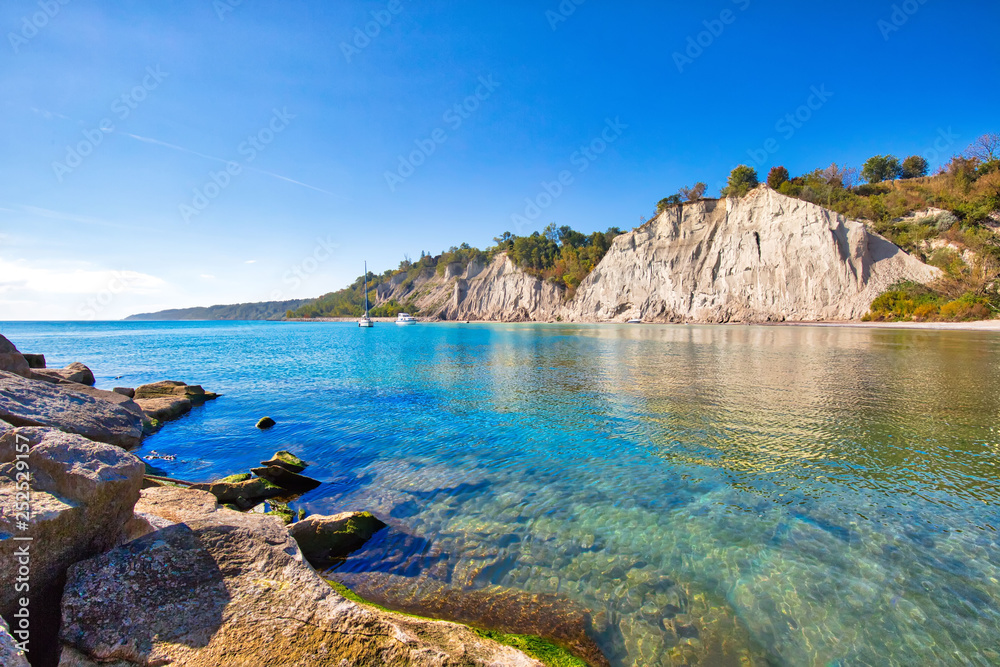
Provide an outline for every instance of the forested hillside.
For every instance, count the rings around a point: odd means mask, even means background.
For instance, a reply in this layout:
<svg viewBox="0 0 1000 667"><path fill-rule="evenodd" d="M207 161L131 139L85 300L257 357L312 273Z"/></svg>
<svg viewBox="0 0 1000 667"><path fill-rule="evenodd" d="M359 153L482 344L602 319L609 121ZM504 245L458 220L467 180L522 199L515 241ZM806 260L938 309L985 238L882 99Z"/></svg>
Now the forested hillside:
<svg viewBox="0 0 1000 667"><path fill-rule="evenodd" d="M138 314L129 316L126 320L152 321L177 320L275 320L283 318L287 311L298 308L311 302L312 298L295 300L236 304L230 305L216 305L209 307L199 307L167 310L151 313Z"/></svg>

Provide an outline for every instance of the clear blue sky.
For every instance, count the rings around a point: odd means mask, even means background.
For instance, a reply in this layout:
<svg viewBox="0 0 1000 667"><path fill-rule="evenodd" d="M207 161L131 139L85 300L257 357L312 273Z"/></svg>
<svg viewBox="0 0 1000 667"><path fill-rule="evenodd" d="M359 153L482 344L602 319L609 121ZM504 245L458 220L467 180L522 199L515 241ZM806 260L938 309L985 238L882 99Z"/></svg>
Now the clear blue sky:
<svg viewBox="0 0 1000 667"><path fill-rule="evenodd" d="M375 271L397 266L399 259L465 242L484 247L503 230L526 233L553 221L585 231L634 225L677 187L704 180L713 195L730 170L775 139L759 171L783 163L794 175L834 162L855 166L874 153L933 155L942 132L951 138L938 163L985 131L999 131L1000 7L996 2L874 2L804 3L721 0L709 3L584 1L549 2L265 2L261 0L177 0L170 3L10 0L0 8L0 115L0 319L113 318L161 308L315 296L341 287L360 274L364 258ZM511 221L565 171L572 181L527 224ZM390 188L386 172L400 174L399 156L418 150L417 141L435 150ZM368 27L374 38L354 40L374 13L389 25ZM808 121L777 125L798 111ZM603 153L575 154L583 146L602 147Z"/></svg>

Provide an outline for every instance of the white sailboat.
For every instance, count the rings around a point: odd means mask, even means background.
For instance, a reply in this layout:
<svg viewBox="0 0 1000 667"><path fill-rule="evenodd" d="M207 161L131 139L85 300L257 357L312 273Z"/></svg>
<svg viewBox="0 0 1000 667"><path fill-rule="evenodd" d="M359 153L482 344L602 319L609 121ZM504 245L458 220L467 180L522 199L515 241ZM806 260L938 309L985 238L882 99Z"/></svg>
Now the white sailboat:
<svg viewBox="0 0 1000 667"><path fill-rule="evenodd" d="M359 319L358 323L359 327L365 328L369 328L373 327L373 322L369 315L369 306L367 284L367 263L365 262L364 284L365 302L365 311L363 316Z"/></svg>

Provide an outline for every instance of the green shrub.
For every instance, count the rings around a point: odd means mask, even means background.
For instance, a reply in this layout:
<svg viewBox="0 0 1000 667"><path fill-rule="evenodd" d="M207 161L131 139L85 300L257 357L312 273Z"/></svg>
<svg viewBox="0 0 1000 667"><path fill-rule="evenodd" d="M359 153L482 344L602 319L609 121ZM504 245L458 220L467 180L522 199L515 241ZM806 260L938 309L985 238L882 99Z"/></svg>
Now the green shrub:
<svg viewBox="0 0 1000 667"><path fill-rule="evenodd" d="M759 181L757 173L752 167L742 164L733 169L729 177L727 185L722 191L723 197L734 197L741 198L758 185Z"/></svg>

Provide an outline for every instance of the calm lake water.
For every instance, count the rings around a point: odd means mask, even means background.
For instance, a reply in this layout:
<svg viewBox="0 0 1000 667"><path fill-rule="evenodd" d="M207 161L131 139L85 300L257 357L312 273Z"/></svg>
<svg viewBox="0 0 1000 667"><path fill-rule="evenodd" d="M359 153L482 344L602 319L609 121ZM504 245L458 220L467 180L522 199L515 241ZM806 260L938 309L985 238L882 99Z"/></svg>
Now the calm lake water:
<svg viewBox="0 0 1000 667"><path fill-rule="evenodd" d="M614 664L947 665L1000 665L1000 475L1000 336L986 333L803 327L756 327L385 324L366 331L349 324L214 323L10 323L0 328L22 351L45 353L51 365L85 361L105 388L171 378L199 384L225 395L148 438L140 451L176 454L177 462L154 462L172 476L197 482L248 469L278 449L289 449L314 464L308 472L325 483L296 503L314 513L368 508L392 526L344 564L342 572L397 575L419 586L475 589L497 584L534 593L556 593L591 610L600 644ZM277 427L261 433L253 425L264 414L277 419Z"/></svg>

